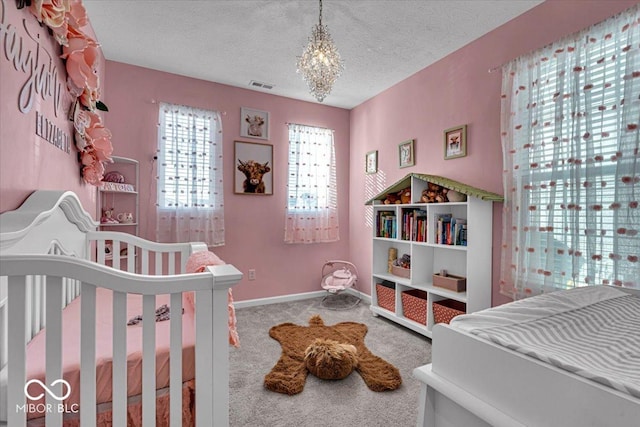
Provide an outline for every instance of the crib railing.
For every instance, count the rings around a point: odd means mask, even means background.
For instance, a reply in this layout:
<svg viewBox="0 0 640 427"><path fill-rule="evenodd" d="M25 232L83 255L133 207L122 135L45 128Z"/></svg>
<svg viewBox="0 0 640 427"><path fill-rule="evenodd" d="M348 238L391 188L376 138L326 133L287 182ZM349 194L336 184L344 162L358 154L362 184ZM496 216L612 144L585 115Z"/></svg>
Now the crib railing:
<svg viewBox="0 0 640 427"><path fill-rule="evenodd" d="M205 243L157 243L126 233L106 231L87 232L87 237L90 251L95 245L96 260L99 264L109 266L116 269L140 274L153 275L180 274L184 273L187 260L191 253L208 249Z"/></svg>
<svg viewBox="0 0 640 427"><path fill-rule="evenodd" d="M96 260L98 264L105 265L115 269L140 274L156 276L182 274L186 272L186 263L191 253L208 249L205 243L160 243L147 240L127 233L108 231L95 231L87 233L89 249L95 248ZM126 317L126 295L114 294L112 315ZM178 413L181 409L181 387L172 387L170 391L170 413ZM145 365L143 360L143 387L152 387L145 380L145 376L155 376L155 359L153 368L150 361ZM182 352L175 357L171 356L170 361L170 372L179 372L182 368ZM175 313L182 310L182 299L180 294L171 295L170 303ZM155 304L148 299L143 299L143 319L145 311L151 314L152 319L155 311ZM149 328L143 331L143 342L149 344L149 351L153 351L151 336L156 330ZM182 327L181 322L171 323L171 334L181 341ZM121 369L126 372L126 360L117 360L114 356L113 367L114 372ZM113 416L125 417L127 412L121 413L119 408L127 408L119 401L118 410L114 404ZM152 410L150 403L143 406L143 411L148 411L147 418L155 415L155 406ZM127 333L120 329L116 331L114 325L114 337ZM122 376L113 379L120 384L123 380ZM122 401L126 401L126 394L117 398ZM178 381L173 376L170 381Z"/></svg>
<svg viewBox="0 0 640 427"><path fill-rule="evenodd" d="M26 276L25 283L26 300L30 302L25 306L25 317L26 321L25 334L25 340L28 342L41 330L46 326L46 277L35 275ZM62 305L63 309L67 305L80 294L80 282L65 278L62 282ZM8 313L7 298L4 294L0 300L0 343L6 343L6 339L8 331L7 319ZM7 361L7 349L4 345L0 347L0 369L6 365ZM54 255L70 255L63 250L59 245L53 244L48 253ZM7 290L7 281L6 277L0 277L0 289Z"/></svg>
<svg viewBox="0 0 640 427"><path fill-rule="evenodd" d="M87 254L94 253L97 263L116 269L140 274L153 275L184 274L186 262L191 253L208 249L204 243L160 243L149 241L127 233L98 231L87 233ZM25 285L26 299L28 303L25 308L27 325L25 332L27 342L46 326L46 278L41 276L32 275L27 278ZM64 277L62 289L62 307L66 306L80 294L80 283ZM6 296L0 296L0 343L5 343L7 334L7 303ZM61 246L53 243L48 253L54 255L72 255L64 250ZM1 346L0 351L0 369L6 365L7 361L6 346ZM6 277L0 277L0 289L6 289ZM106 248L111 248L108 254Z"/></svg>
<svg viewBox="0 0 640 427"><path fill-rule="evenodd" d="M63 301L63 288L68 280L81 284L81 315L80 426L96 426L96 364L95 355L96 287L113 290L113 396L112 409L114 426L127 426L126 298L129 293L143 295L142 420L145 427L155 426L156 419L155 314L155 295L170 294L172 311L182 309L182 292L196 291L196 343L195 347L196 409L196 425L228 426L228 351L227 294L229 288L240 280L242 274L231 265L208 267L206 272L197 274L171 275L177 264L182 272L189 252L184 252L184 245L172 255L156 255L162 252L161 246L143 248L134 236L122 236L118 233L89 233L95 239L100 262L100 247L108 240L115 241L114 248L121 246L123 241L127 248L134 248L134 262L127 256L126 267L137 266L148 273L152 263L156 277L143 276L68 256L40 255L0 255L0 270L7 279L8 288L6 321L8 326L6 339L8 371L7 406L8 426L26 426L26 348L28 324L24 310L33 295L28 295L26 286L34 275L46 278L45 294L47 335L46 340L46 384L51 392L46 394L46 408L55 408L61 403L55 399L63 394L63 386L55 381L62 378L62 356L63 346L61 328ZM171 318L170 343L170 426L182 426L182 320L180 315ZM46 426L62 426L63 412L46 410ZM118 260L113 257L114 268L119 269ZM160 275L167 269L170 275Z"/></svg>

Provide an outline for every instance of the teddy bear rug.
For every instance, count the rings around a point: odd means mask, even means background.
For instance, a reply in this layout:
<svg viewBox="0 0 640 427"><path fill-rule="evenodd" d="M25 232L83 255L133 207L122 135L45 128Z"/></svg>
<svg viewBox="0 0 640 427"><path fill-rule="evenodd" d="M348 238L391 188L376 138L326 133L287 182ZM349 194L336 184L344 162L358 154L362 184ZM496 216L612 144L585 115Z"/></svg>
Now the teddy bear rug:
<svg viewBox="0 0 640 427"><path fill-rule="evenodd" d="M379 392L398 389L402 382L398 369L383 359L371 353L364 343L364 338L367 332L367 326L361 323L349 322L343 322L330 326L326 326L320 316L316 315L309 319L309 326L301 326L291 323L285 323L272 327L269 332L270 336L281 344L282 354L273 368L265 377L264 384L266 388L272 391L292 395L299 393L303 390L307 376L309 372L305 364L305 351L309 345L319 338L336 341L340 343L354 345L357 350L357 365L355 369L360 375L369 389Z"/></svg>

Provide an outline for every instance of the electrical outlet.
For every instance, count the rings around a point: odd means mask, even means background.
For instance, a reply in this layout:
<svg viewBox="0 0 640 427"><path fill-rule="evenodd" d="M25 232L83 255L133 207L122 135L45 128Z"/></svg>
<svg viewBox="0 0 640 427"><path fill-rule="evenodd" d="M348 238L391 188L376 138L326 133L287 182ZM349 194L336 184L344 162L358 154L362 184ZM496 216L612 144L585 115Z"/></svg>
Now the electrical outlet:
<svg viewBox="0 0 640 427"><path fill-rule="evenodd" d="M248 280L255 280L256 278L256 273L255 269L249 269L248 272Z"/></svg>

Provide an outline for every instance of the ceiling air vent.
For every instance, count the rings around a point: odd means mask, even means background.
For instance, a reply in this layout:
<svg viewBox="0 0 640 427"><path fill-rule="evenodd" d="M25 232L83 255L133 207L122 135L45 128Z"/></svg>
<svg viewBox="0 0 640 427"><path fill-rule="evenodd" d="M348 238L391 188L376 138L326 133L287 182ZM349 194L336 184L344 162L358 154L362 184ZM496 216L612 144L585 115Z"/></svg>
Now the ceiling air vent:
<svg viewBox="0 0 640 427"><path fill-rule="evenodd" d="M252 80L249 84L250 87L259 88L270 90L275 86L272 84L265 83Z"/></svg>

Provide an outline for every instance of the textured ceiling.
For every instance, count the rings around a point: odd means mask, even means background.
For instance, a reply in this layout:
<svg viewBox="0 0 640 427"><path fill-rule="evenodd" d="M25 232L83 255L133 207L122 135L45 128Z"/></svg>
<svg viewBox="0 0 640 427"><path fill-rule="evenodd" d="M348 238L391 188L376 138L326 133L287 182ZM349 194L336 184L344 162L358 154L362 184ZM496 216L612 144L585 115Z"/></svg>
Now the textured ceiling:
<svg viewBox="0 0 640 427"><path fill-rule="evenodd" d="M295 66L297 56L301 55L313 27L318 22L318 2L313 0L297 1L246 0L228 1L146 1L84 0L88 15L107 59L196 78L250 89L249 82L253 80L274 85L273 90L257 89L263 92L314 102ZM396 1L354 0L323 0L323 23L327 25L345 63L345 71L323 104L346 108L352 108L542 2L538 0Z"/></svg>

